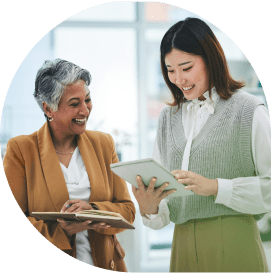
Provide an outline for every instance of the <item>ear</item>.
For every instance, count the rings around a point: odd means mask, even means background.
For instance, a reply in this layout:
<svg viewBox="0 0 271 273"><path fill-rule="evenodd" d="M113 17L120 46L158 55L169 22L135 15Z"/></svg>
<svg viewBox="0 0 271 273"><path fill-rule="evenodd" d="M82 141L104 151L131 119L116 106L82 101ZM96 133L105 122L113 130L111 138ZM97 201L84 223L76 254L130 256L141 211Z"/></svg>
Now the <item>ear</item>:
<svg viewBox="0 0 271 273"><path fill-rule="evenodd" d="M51 108L44 102L42 104L44 112L48 117L53 117L53 112Z"/></svg>

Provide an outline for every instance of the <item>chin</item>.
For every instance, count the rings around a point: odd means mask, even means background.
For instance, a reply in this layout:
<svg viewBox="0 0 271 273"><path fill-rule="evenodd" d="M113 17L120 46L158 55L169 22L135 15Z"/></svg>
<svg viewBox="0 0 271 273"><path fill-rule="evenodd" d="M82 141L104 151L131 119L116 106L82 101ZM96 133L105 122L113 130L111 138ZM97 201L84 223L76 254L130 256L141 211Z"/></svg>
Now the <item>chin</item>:
<svg viewBox="0 0 271 273"><path fill-rule="evenodd" d="M184 97L188 100L193 100L198 98L198 96L197 95L189 94L184 94Z"/></svg>
<svg viewBox="0 0 271 273"><path fill-rule="evenodd" d="M82 126L79 127L81 128L73 128L73 130L72 130L75 135L79 135L85 132L86 130L86 125ZM75 126L78 127L80 126Z"/></svg>

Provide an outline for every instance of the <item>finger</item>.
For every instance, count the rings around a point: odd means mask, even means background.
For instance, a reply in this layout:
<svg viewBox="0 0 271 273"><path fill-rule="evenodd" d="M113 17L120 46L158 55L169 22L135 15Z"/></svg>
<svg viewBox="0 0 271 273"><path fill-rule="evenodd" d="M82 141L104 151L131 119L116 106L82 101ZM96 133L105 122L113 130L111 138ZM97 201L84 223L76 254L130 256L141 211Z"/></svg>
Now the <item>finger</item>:
<svg viewBox="0 0 271 273"><path fill-rule="evenodd" d="M60 211L61 212L65 212L67 210L68 206L67 204L69 204L67 202L69 201L65 202Z"/></svg>
<svg viewBox="0 0 271 273"><path fill-rule="evenodd" d="M90 220L87 220L80 223L84 226L88 226L92 224L94 222Z"/></svg>
<svg viewBox="0 0 271 273"><path fill-rule="evenodd" d="M197 184L196 181L195 181L190 178L186 178L182 179L178 179L177 182L181 184L190 184L188 185L192 184L191 185Z"/></svg>
<svg viewBox="0 0 271 273"><path fill-rule="evenodd" d="M174 193L178 190L175 189L171 189L173 190L164 191L160 197L161 200L173 193Z"/></svg>
<svg viewBox="0 0 271 273"><path fill-rule="evenodd" d="M142 178L138 175L136 178L138 186L139 191L142 191L140 192L145 191L145 186L142 180Z"/></svg>
<svg viewBox="0 0 271 273"><path fill-rule="evenodd" d="M186 190L190 190L194 192L195 188L196 190L196 185L188 185L184 187Z"/></svg>
<svg viewBox="0 0 271 273"><path fill-rule="evenodd" d="M82 200L78 199L72 199L74 200L70 200L66 201L61 209L61 212L64 212L74 204L79 202Z"/></svg>
<svg viewBox="0 0 271 273"><path fill-rule="evenodd" d="M60 223L65 223L66 221L62 218L57 218L57 221Z"/></svg>
<svg viewBox="0 0 271 273"><path fill-rule="evenodd" d="M93 224L91 227L91 229L105 229L111 227L111 226L105 223L95 223L97 224Z"/></svg>
<svg viewBox="0 0 271 273"><path fill-rule="evenodd" d="M165 183L158 188L156 190L158 196L160 196L163 192L169 185L169 182L167 182Z"/></svg>
<svg viewBox="0 0 271 273"><path fill-rule="evenodd" d="M181 178L183 178L183 174L184 175L186 171L179 170L175 170L171 172L174 176L176 179Z"/></svg>
<svg viewBox="0 0 271 273"><path fill-rule="evenodd" d="M75 212L75 209L76 211L79 207L80 209L80 204L78 203L74 203L76 204L70 204L70 205L66 210L66 212Z"/></svg>
<svg viewBox="0 0 271 273"><path fill-rule="evenodd" d="M136 193L138 189L132 185L132 191L134 195Z"/></svg>
<svg viewBox="0 0 271 273"><path fill-rule="evenodd" d="M151 179L147 189L147 191L152 193L154 190L155 184L157 180L157 178L156 177L152 177L152 179Z"/></svg>

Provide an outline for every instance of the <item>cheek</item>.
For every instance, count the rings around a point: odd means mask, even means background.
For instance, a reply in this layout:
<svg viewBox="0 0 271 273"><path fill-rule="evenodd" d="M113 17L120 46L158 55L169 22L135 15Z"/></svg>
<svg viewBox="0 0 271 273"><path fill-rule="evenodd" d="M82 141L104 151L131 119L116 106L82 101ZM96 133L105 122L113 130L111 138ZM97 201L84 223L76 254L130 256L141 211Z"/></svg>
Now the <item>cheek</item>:
<svg viewBox="0 0 271 273"><path fill-rule="evenodd" d="M175 78L172 74L168 73L168 77L171 83L172 82L174 85L176 81L175 82Z"/></svg>
<svg viewBox="0 0 271 273"><path fill-rule="evenodd" d="M206 80L206 75L205 71L198 71L195 75L195 77L196 81L203 82L207 81Z"/></svg>

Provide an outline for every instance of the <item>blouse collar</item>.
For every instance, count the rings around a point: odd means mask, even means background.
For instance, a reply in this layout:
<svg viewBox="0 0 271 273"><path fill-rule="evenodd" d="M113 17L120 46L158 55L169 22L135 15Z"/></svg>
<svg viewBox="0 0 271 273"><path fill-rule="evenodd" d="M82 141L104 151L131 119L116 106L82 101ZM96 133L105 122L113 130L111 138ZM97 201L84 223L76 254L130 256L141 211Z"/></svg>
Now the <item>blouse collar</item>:
<svg viewBox="0 0 271 273"><path fill-rule="evenodd" d="M215 105L219 99L220 98L216 91L216 89L214 86L211 91L211 97L210 99L209 91L206 91L203 95L206 99L202 101L197 98L191 101L187 104L187 109L188 111L192 111L194 109L204 105L208 110L210 114L213 114L214 112Z"/></svg>

